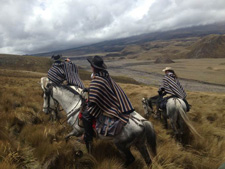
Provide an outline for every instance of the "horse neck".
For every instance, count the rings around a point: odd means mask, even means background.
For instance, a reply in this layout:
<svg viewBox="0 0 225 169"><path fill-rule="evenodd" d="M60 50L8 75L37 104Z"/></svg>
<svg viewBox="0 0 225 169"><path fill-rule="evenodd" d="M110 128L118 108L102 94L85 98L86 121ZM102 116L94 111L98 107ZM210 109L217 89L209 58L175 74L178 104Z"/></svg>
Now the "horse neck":
<svg viewBox="0 0 225 169"><path fill-rule="evenodd" d="M57 87L54 87L53 90L53 98L56 99L65 111L67 113L71 112L74 108L79 108L81 105L81 99L79 95L76 95L69 91L68 90Z"/></svg>

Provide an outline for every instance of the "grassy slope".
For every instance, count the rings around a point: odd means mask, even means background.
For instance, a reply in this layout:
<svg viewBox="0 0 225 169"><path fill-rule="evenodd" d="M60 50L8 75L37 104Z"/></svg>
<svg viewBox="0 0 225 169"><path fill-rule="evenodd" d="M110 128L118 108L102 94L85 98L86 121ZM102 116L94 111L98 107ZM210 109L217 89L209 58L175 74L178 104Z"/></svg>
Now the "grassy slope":
<svg viewBox="0 0 225 169"><path fill-rule="evenodd" d="M0 54L0 68L3 69L10 69L8 68L15 70L23 70L32 71L43 72L47 72L51 64L51 60L47 58L43 58L31 56L26 56L14 55L10 55Z"/></svg>
<svg viewBox="0 0 225 169"><path fill-rule="evenodd" d="M74 158L74 151L80 149L86 152L84 145L76 141L76 137L72 139L66 144L63 138L71 129L65 124L61 126L58 122L54 123L48 121L48 117L42 113L39 113L42 107L41 89L37 82L43 74L27 72L21 72L9 70L0 70L0 87L0 129L0 168L8 169L19 168L52 168L56 169L67 168L91 168L102 169L109 168L122 169L121 158L114 146L109 143L100 141L95 141L94 157L85 153L82 158ZM158 155L154 160L153 169L159 168L168 169L182 168L189 169L212 169L217 168L221 163L225 161L225 154L224 150L225 144L224 122L225 118L225 105L223 104L225 100L225 94L196 93L188 92L188 99L193 107L189 115L192 122L204 139L195 138L189 146L185 148L174 141L170 134L171 130L167 131L163 129L160 123L154 119L150 119L154 125L157 133ZM148 97L156 94L156 88L146 86L131 84L120 84L128 95L137 111L142 114L143 110L140 102L142 97ZM138 168L136 169L146 168L144 163L138 152L134 149L131 149L137 160L130 168ZM85 85L88 85L89 81L85 81Z"/></svg>
<svg viewBox="0 0 225 169"><path fill-rule="evenodd" d="M141 45L130 45L125 48L122 52L122 54L127 54L126 58L134 58L142 60L155 60L156 58L163 57L171 58L172 59L185 58L186 53L191 49L187 49L199 38L192 37L194 38L188 38L176 39L160 41L147 42Z"/></svg>
<svg viewBox="0 0 225 169"><path fill-rule="evenodd" d="M29 73L29 77L35 77L46 76L48 71L51 66L52 62L49 58L36 57L32 56L28 56L10 55L0 54L0 69L2 69L0 73L2 76L6 76L25 77L23 76L25 75L21 74L21 71L12 71L15 70L20 70L24 73L28 75ZM113 77L117 82L126 83L139 84L138 82L131 78L127 77L119 76ZM86 80L90 80L90 75L91 73L80 68L79 74L80 74L81 79ZM28 72L31 71L33 72Z"/></svg>
<svg viewBox="0 0 225 169"><path fill-rule="evenodd" d="M143 60L155 60L155 59L160 57L164 57L172 59L191 58L224 58L225 56L225 50L224 52L225 46L225 35L211 35L200 38L201 37L180 38L168 40L161 40L142 43L143 44L128 45L120 52L117 53L124 57L132 59L133 58Z"/></svg>
<svg viewBox="0 0 225 169"><path fill-rule="evenodd" d="M202 59L179 59L175 60L174 59L175 63L165 64L155 64L152 62L146 65L136 65L130 66L131 69L145 72L154 73L160 74L163 75L162 69L163 69L168 66L172 67L178 75L178 77L182 77L182 78L200 81L208 83L224 85L225 83L225 72L225 58L219 58L215 59L209 58L204 58Z"/></svg>
<svg viewBox="0 0 225 169"><path fill-rule="evenodd" d="M225 56L225 35L209 35L200 39L192 45L190 47L190 52L187 53L186 58L224 58Z"/></svg>

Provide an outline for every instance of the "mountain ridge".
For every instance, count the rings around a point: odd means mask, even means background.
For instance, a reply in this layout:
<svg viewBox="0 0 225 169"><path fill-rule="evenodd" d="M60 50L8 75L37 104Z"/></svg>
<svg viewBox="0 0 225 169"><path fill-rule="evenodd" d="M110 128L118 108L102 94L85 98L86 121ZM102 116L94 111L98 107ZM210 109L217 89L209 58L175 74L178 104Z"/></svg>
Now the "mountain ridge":
<svg viewBox="0 0 225 169"><path fill-rule="evenodd" d="M142 44L146 42L150 42L160 40L168 40L180 38L197 37L202 37L211 34L225 34L225 24L223 23L216 24L204 25L185 28L183 28L172 30L169 31L148 33L124 38L117 39L104 41L84 46L73 48L62 50L48 52L42 53L32 54L30 55L39 56L50 56L56 53L59 53L63 55L76 57L77 56L85 55L90 54L97 53L118 52L122 51L126 46L134 44Z"/></svg>

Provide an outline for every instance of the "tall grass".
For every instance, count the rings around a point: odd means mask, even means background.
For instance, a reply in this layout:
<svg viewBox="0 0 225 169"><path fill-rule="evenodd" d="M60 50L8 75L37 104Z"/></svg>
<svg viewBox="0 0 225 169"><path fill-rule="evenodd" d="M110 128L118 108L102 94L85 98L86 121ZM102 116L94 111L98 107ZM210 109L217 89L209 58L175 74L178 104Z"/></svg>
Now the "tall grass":
<svg viewBox="0 0 225 169"><path fill-rule="evenodd" d="M4 70L4 75L0 74L0 132L0 168L8 169L21 168L41 168L68 169L73 168L82 169L86 168L101 169L124 169L123 165L124 160L117 149L112 143L99 140L95 140L94 144L93 155L87 154L84 144L77 141L77 138L72 138L67 144L63 138L72 129L66 124L62 125L56 122L54 123L48 121L48 116L41 112L43 101L41 97L41 89L38 83L39 79L43 74L21 72L17 71L18 76L11 71ZM192 123L197 130L203 137L203 139L194 136L190 144L184 147L174 140L171 129L165 131L159 121L151 118L149 119L154 125L157 135L157 140L158 154L153 160L152 169L215 169L225 161L225 134L224 130L225 126L225 107L224 103L225 99L225 94L221 94L188 92L188 100L192 105L192 109L188 115ZM135 108L140 114L144 114L141 104L142 97L149 97L155 95L157 90L156 88L148 86L131 84L125 84L126 79L122 79L123 83L120 84L127 94ZM137 160L128 168L142 169L147 167L138 151L134 147L132 152ZM78 150L85 152L82 158L75 155ZM65 115L63 111L61 116L65 119ZM90 81L85 81L86 87Z"/></svg>

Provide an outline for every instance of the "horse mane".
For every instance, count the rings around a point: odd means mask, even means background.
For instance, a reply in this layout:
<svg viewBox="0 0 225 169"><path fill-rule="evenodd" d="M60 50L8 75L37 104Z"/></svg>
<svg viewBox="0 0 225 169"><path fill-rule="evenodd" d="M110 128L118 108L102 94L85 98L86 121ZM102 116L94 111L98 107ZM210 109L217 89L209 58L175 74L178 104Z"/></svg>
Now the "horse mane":
<svg viewBox="0 0 225 169"><path fill-rule="evenodd" d="M41 80L41 86L43 90L46 90L47 88L54 87L58 87L60 89L64 89L76 95L80 95L82 94L78 92L79 90L78 91L76 90L77 86L75 86L74 85L75 89L72 88L73 86L71 86L59 84L52 83L47 77L42 77Z"/></svg>
<svg viewBox="0 0 225 169"><path fill-rule="evenodd" d="M51 83L51 86L61 88L59 89L64 89L70 92L71 92L76 95L80 95L80 93L76 91L76 90L72 88L72 86L65 85L59 84L57 84ZM76 86L75 85L75 87L76 87Z"/></svg>
<svg viewBox="0 0 225 169"><path fill-rule="evenodd" d="M149 98L148 100L152 101L153 102L157 101L159 99L159 95L155 95L155 96Z"/></svg>

